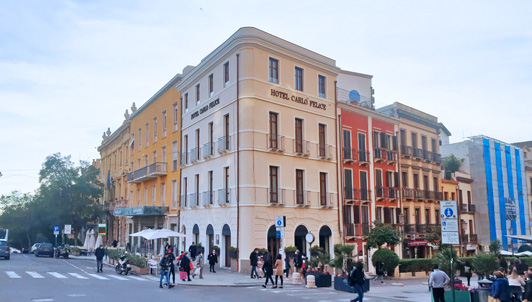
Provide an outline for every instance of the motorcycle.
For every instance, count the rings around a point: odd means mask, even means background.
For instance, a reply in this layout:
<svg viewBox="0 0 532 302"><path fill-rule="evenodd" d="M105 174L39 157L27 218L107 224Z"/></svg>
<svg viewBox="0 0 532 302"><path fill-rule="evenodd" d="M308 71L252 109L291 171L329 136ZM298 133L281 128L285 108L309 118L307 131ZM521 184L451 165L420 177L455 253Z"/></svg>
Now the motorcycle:
<svg viewBox="0 0 532 302"><path fill-rule="evenodd" d="M64 259L68 259L70 250L69 249L68 247L64 245L60 245L60 246L55 248L54 253L55 258L60 259L58 258L63 257Z"/></svg>
<svg viewBox="0 0 532 302"><path fill-rule="evenodd" d="M126 253L121 255L118 260L118 264L115 267L115 271L119 274L125 273L125 275L127 275L131 269L131 264L129 259L126 259L127 251Z"/></svg>

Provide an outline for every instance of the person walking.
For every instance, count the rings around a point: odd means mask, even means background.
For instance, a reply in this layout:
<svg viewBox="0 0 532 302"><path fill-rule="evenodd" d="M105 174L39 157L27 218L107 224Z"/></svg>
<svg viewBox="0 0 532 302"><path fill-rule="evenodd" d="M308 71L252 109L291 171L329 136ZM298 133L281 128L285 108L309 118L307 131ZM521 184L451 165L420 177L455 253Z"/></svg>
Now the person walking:
<svg viewBox="0 0 532 302"><path fill-rule="evenodd" d="M375 262L376 274L375 278L373 278L374 283L375 282L380 278L381 280L381 284L384 284L384 280L383 282L384 276L384 263L382 262L380 257L377 257Z"/></svg>
<svg viewBox="0 0 532 302"><path fill-rule="evenodd" d="M518 268L514 267L510 276L508 279L510 290L511 295L517 297L518 301L521 301L522 292L522 288L525 284L525 282L522 278L518 273Z"/></svg>
<svg viewBox="0 0 532 302"><path fill-rule="evenodd" d="M186 254L182 254L180 260L180 266L182 271L186 272L188 280L188 281L192 281L190 278L190 266L191 262L189 258L188 258ZM185 281L184 278L183 281Z"/></svg>
<svg viewBox="0 0 532 302"><path fill-rule="evenodd" d="M294 257L294 266L296 270L296 272L300 272L300 271L302 267L303 262L302 260L302 256L299 250L296 250Z"/></svg>
<svg viewBox="0 0 532 302"><path fill-rule="evenodd" d="M166 254L168 254L169 268L169 275L172 276L172 284L176 285L175 284L175 269L174 260L176 259L174 254L173 253L171 248L168 248Z"/></svg>
<svg viewBox="0 0 532 302"><path fill-rule="evenodd" d="M434 266L434 270L431 274L429 280L429 287L432 288L432 291L434 302L445 302L444 291L444 286L450 282L450 279L448 275L444 272L438 269L438 265L436 263Z"/></svg>
<svg viewBox="0 0 532 302"><path fill-rule="evenodd" d="M264 275L264 268L263 270L264 265L264 261L263 256L258 256L257 269L258 267L258 279L262 278Z"/></svg>
<svg viewBox="0 0 532 302"><path fill-rule="evenodd" d="M250 261L250 264L252 268L251 271L251 276L250 276L252 279L257 278L259 277L257 273L258 254L258 250L256 247L252 252L249 257Z"/></svg>
<svg viewBox="0 0 532 302"><path fill-rule="evenodd" d="M199 272L199 278L202 279L203 279L203 264L204 259L203 255L203 251L200 251L197 256L196 259L197 257L196 268L197 266L196 272L200 271Z"/></svg>
<svg viewBox="0 0 532 302"><path fill-rule="evenodd" d="M288 280L289 276L291 266L290 263L290 258L287 256L285 259L285 269L286 277Z"/></svg>
<svg viewBox="0 0 532 302"><path fill-rule="evenodd" d="M279 277L281 281L281 285L279 287L279 288L283 288L283 264L282 255L280 254L278 254L276 258L275 267L276 271L275 278L275 284L274 288L277 288L278 283L278 279Z"/></svg>
<svg viewBox="0 0 532 302"><path fill-rule="evenodd" d="M210 268L210 272L216 273L215 268L215 264L218 263L218 259L216 254L216 250L214 248L211 253L208 255L208 259Z"/></svg>
<svg viewBox="0 0 532 302"><path fill-rule="evenodd" d="M363 268L364 267L362 262L358 262L354 268L350 271L349 277L351 280L351 284L353 284L353 287L357 293L358 296L350 301L353 302L363 302L364 292L364 284L366 279L365 276Z"/></svg>
<svg viewBox="0 0 532 302"><path fill-rule="evenodd" d="M194 243L193 241L191 245L192 246L190 246L188 251L189 251L191 259L194 261L196 257L197 251L197 247Z"/></svg>
<svg viewBox="0 0 532 302"><path fill-rule="evenodd" d="M166 253L159 263L160 269L160 284L159 288L163 288L163 282L162 284L163 278L164 277L165 278L169 288L172 288L173 286L174 285L170 284L169 275L169 266L170 264L169 255L170 254Z"/></svg>
<svg viewBox="0 0 532 302"><path fill-rule="evenodd" d="M525 290L523 298L523 302L527 301L528 302L532 302L532 273L528 273L528 279L526 282L525 286Z"/></svg>
<svg viewBox="0 0 532 302"><path fill-rule="evenodd" d="M97 249L96 247L95 253L97 264L97 272L103 272L103 259L105 254L105 250L103 249L103 245L100 245Z"/></svg>
<svg viewBox="0 0 532 302"><path fill-rule="evenodd" d="M274 284L272 276L273 274L273 268L272 257L270 253L266 253L264 257L265 259L264 263L263 268L265 275L265 284L262 285L263 288L266 288L267 283L268 285L268 280L270 280L272 284L272 289L274 285Z"/></svg>
<svg viewBox="0 0 532 302"><path fill-rule="evenodd" d="M467 279L467 286L470 286L470 280L472 276L472 268L471 264L468 259L464 264L464 269L465 275Z"/></svg>
<svg viewBox="0 0 532 302"><path fill-rule="evenodd" d="M498 271L499 272L494 272L494 274L496 278L493 282L492 287L492 296L494 299L498 299L502 302L510 302L511 300L510 288L508 280L504 275L502 272Z"/></svg>

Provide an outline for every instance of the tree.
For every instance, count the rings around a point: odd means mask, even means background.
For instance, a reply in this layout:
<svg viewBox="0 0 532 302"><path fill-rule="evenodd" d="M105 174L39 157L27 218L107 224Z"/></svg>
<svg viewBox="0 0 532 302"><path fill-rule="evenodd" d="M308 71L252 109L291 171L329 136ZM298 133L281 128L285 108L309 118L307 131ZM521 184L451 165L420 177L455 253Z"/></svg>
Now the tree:
<svg viewBox="0 0 532 302"><path fill-rule="evenodd" d="M426 235L425 238L430 244L435 245L437 245L441 250L442 245L441 240L441 226L437 225L438 226L430 226Z"/></svg>
<svg viewBox="0 0 532 302"><path fill-rule="evenodd" d="M334 244L334 252L335 256L334 259L330 260L330 265L338 269L341 269L343 274L349 272L353 265L352 253L354 249L354 245L350 245Z"/></svg>
<svg viewBox="0 0 532 302"><path fill-rule="evenodd" d="M28 193L22 194L19 192L15 191L10 195L4 195L0 196L0 205L3 210L0 215L0 226L9 229L9 241L11 245L21 247L31 247L33 241L36 235L37 225L35 218L35 212L33 208L34 196Z"/></svg>
<svg viewBox="0 0 532 302"><path fill-rule="evenodd" d="M387 272L388 274L389 275L394 273L395 268L399 265L399 260L400 262L398 255L393 251L392 250L383 248L376 251L372 256L372 262L375 266L377 261L378 260L382 261L384 265L383 270Z"/></svg>
<svg viewBox="0 0 532 302"><path fill-rule="evenodd" d="M435 258L436 262L438 265L440 270L444 271L448 276L452 278L451 273L451 264L450 262L452 256L453 260L453 268L455 273L458 268L459 268L459 265L457 257L457 253L455 249L451 247L446 247L442 249L441 249L439 253L437 254Z"/></svg>
<svg viewBox="0 0 532 302"><path fill-rule="evenodd" d="M77 168L68 156L62 157L60 152L47 157L39 174L40 186L37 199L38 203L38 209L41 213L46 215L40 220L45 229L52 229L53 225L71 224L74 230L74 237L77 238L77 234L81 228L89 222L93 222L101 215L102 211L101 207L98 203L98 199L102 194L102 184L98 179L99 170L85 162L81 162Z"/></svg>
<svg viewBox="0 0 532 302"><path fill-rule="evenodd" d="M501 244L500 240L496 239L492 241L491 242L489 247L490 253L494 254L498 257L500 255L500 251L502 247L501 248Z"/></svg>
<svg viewBox="0 0 532 302"><path fill-rule="evenodd" d="M443 167L446 173L453 173L457 171L459 171L461 165L463 161L463 159L459 159L452 154L450 156L446 157L443 161Z"/></svg>
<svg viewBox="0 0 532 302"><path fill-rule="evenodd" d="M371 248L376 248L380 249L382 245L386 244L390 246L400 243L400 238L399 231L395 228L390 225L385 225L381 222L375 219L374 223L375 227L371 231L367 239L366 247Z"/></svg>

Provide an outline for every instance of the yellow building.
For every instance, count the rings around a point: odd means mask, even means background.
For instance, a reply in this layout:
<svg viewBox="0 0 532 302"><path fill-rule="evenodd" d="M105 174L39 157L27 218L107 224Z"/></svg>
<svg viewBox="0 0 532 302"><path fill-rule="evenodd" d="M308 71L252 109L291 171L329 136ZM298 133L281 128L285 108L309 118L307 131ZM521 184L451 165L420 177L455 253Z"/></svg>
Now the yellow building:
<svg viewBox="0 0 532 302"><path fill-rule="evenodd" d="M377 111L391 115L400 119L399 130L399 159L400 163L399 167L401 190L400 206L402 210L404 230L403 258L423 258L431 256L432 250L424 236L440 223L440 206L438 201L442 199L441 188L441 156L439 152L439 134L441 127L436 117L397 102L391 105L380 108Z"/></svg>
<svg viewBox="0 0 532 302"><path fill-rule="evenodd" d="M129 170L129 159L130 125L128 110L126 110L124 123L113 133L108 129L102 136L102 142L98 149L100 153L100 158L96 164L100 171L99 179L104 186L101 201L103 207L106 214L105 222L108 228L107 236L103 239L110 245L115 239L123 247L127 241L127 227L125 217L118 217L113 215L114 209L117 208L126 207L129 197L128 193L127 174ZM136 109L133 104L132 110Z"/></svg>
<svg viewBox="0 0 532 302"><path fill-rule="evenodd" d="M114 209L114 216L127 216L128 234L140 231L146 228L166 228L178 231L178 199L180 170L178 163L178 158L180 135L180 112L179 93L174 86L183 78L179 73L130 116L129 171L127 177L129 196L127 207ZM133 236L130 240L132 250L160 248L161 241L155 247L141 245L142 241ZM174 239L171 243L176 245L178 241Z"/></svg>

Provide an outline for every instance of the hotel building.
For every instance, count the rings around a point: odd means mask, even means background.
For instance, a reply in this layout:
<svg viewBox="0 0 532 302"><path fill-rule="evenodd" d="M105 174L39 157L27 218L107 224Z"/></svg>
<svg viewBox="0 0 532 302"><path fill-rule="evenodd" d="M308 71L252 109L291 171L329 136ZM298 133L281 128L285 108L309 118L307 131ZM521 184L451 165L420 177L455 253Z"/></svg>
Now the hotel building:
<svg viewBox="0 0 532 302"><path fill-rule="evenodd" d="M311 245L318 245L332 255L334 244L342 242L339 233L339 225L336 142L335 115L335 80L340 70L333 60L254 28L245 27L240 29L193 68L176 87L181 93L182 114L181 159L180 229L187 236L183 243L187 248L192 242L199 243L208 250L217 245L221 250L220 265L238 267L241 272L249 269L248 256L255 247L265 247L275 254L283 247L295 246L307 254L311 243L306 241L305 235L312 233L316 239ZM284 238L277 238L274 224L277 216L286 216Z"/></svg>

